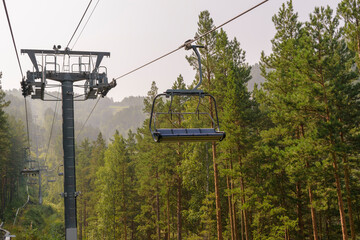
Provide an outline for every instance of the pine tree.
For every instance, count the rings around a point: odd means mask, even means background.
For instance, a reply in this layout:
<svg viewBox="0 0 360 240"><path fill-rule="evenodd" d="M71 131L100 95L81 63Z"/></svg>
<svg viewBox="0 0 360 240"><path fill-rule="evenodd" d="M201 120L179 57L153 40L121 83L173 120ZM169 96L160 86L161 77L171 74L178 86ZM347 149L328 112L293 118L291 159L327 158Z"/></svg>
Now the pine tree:
<svg viewBox="0 0 360 240"><path fill-rule="evenodd" d="M8 173L7 173L9 165L8 158L10 153L9 148L10 143L9 136L9 127L6 114L3 109L8 106L9 102L5 101L4 96L5 98L5 94L0 88L0 153L1 151L0 158L0 219L4 219L4 212L6 208L7 202L7 177Z"/></svg>
<svg viewBox="0 0 360 240"><path fill-rule="evenodd" d="M87 234L89 237L89 239L101 239L102 237L101 232L103 231L101 219L101 214L103 210L103 206L100 206L99 201L99 197L103 192L103 186L102 182L98 178L98 174L100 174L101 170L104 166L104 157L106 149L106 144L101 133L99 133L96 140L92 143L90 161L89 159L90 167L90 176L91 176L89 184L90 189L91 193L91 197L88 203L89 204L88 211L89 216L88 220L89 231Z"/></svg>
<svg viewBox="0 0 360 240"><path fill-rule="evenodd" d="M246 203L244 173L242 169L244 159L246 157L252 143L253 134L250 125L255 124L255 120L254 111L256 108L254 104L250 99L250 93L247 91L246 84L250 77L250 68L245 62L245 52L240 48L240 44L236 39L229 41L225 32L221 30L217 37L216 52L217 61L215 73L216 82L216 93L220 100L218 104L222 110L220 116L222 120L223 128L227 134L227 138L221 146L224 152L222 157L227 170L221 170L226 173L227 182L229 218L231 234L231 239L238 239L237 226L237 203L236 199L240 197L241 221L245 229L241 234L246 239L250 239L249 217L248 212L244 207ZM235 184L239 184L239 188L240 196L235 196L236 191Z"/></svg>
<svg viewBox="0 0 360 240"><path fill-rule="evenodd" d="M103 210L100 216L104 225L105 237L107 239L128 239L129 234L128 230L129 228L128 215L129 217L128 206L130 205L131 197L131 182L133 177L130 163L130 159L127 151L125 139L116 131L113 141L105 152L105 160L104 165L98 173L102 184L103 190L100 202Z"/></svg>
<svg viewBox="0 0 360 240"><path fill-rule="evenodd" d="M166 236L169 236L170 219L166 215L171 213L168 212L164 217L162 209L165 197L167 191L173 187L175 188L171 179L174 174L174 169L173 152L168 148L166 144L156 144L149 132L149 119L146 119L142 128L138 129L136 137L137 142L136 171L136 177L138 181L137 193L142 202L140 212L136 217L136 223L139 225L138 230L138 234L139 238L150 239L162 239L161 232L167 232ZM155 82L153 82L147 97L144 101L144 113L150 113L153 100L157 94L157 87ZM164 102L160 98L156 103L155 109L160 112L164 112ZM159 124L163 124L165 120L160 118L157 122ZM169 174L170 170L173 172Z"/></svg>
<svg viewBox="0 0 360 240"><path fill-rule="evenodd" d="M92 151L90 143L88 139L86 138L77 149L77 164L76 168L77 174L77 189L82 193L77 199L77 211L79 231L78 234L80 239L87 239L87 232L89 213L90 205L89 207L89 202L91 198L93 186L89 185L91 181L94 176L90 174L92 166L90 165L91 151Z"/></svg>
<svg viewBox="0 0 360 240"><path fill-rule="evenodd" d="M345 23L345 27L344 31L346 35L348 47L356 53L356 60L358 69L360 69L360 21L359 23L360 15L360 2L357 0L344 0L339 3L338 8L338 12L343 19Z"/></svg>
<svg viewBox="0 0 360 240"><path fill-rule="evenodd" d="M309 79L314 83L313 97L318 103L318 112L321 116L317 121L319 132L319 138L322 139L327 147L328 154L327 158L331 159L335 181L339 212L343 239L348 239L347 227L345 213L345 207L343 201L343 195L341 187L341 176L340 172L341 168L339 158L345 154L341 152L341 145L346 146L342 136L346 135L349 136L349 130L344 121L351 123L345 119L347 114L351 112L353 116L358 116L356 97L358 86L353 84L357 76L353 71L352 65L353 57L351 53L347 48L345 42L342 38L342 33L339 29L339 20L337 16L333 17L333 11L328 7L326 8L316 8L313 14L310 15L310 21L307 25L307 30L311 43L309 59L308 74ZM345 182L349 190L349 179L348 172L345 170ZM353 222L351 225L352 238L355 236ZM349 208L351 216L351 200L349 200ZM345 163L347 158L342 158Z"/></svg>
<svg viewBox="0 0 360 240"><path fill-rule="evenodd" d="M306 233L304 231L303 206L302 201L301 186L306 184L308 192L310 207L313 237L315 240L319 239L318 234L318 230L314 200L314 188L310 174L312 166L312 154L309 155L304 152L304 146L311 149L313 139L310 133L313 131L310 119L300 110L307 107L309 101L306 94L309 90L307 85L303 81L304 77L299 71L303 66L303 57L301 53L307 54L302 50L302 25L298 20L298 15L293 10L292 0L281 6L278 14L273 17L273 21L277 32L272 42L273 48L273 53L267 57L262 53L261 65L262 73L266 79L266 81L263 86L263 91L258 92L256 97L269 114L270 119L274 125L268 130L262 132L262 147L258 150L274 171L280 173L269 177L269 182L274 181L273 186L281 184L283 191L279 192L274 189L262 189L274 191L274 196L268 204L276 204L272 207L276 208L282 219L287 219L282 228L275 227L274 230L279 229L282 231L286 239L290 238L290 234L294 229L293 223L296 215L298 222L298 230L297 235L301 240ZM296 187L298 192L297 197L297 212L295 216L293 212L287 211L291 196L289 190ZM291 161L291 167L286 168L287 164L286 160ZM304 173L304 166L308 173ZM275 226L279 223L274 222Z"/></svg>
<svg viewBox="0 0 360 240"><path fill-rule="evenodd" d="M206 49L200 49L201 60L203 72L203 84L200 88L209 93L212 94L215 88L214 80L215 72L215 66L216 62L214 56L213 58L216 45L216 39L217 33L218 32L214 31L203 38L198 40L197 43L200 45L206 46ZM221 209L220 188L220 183L218 170L217 155L217 147L215 141L212 144L212 150L213 162L214 174L215 196L216 208L217 230L217 235L219 240L223 240L222 219ZM204 11L199 14L198 29L197 33L195 34L195 38L213 29L214 28L213 21L208 11ZM191 66L198 70L197 62L197 58L193 55L187 58ZM211 117L214 117L214 104L210 98L209 101L209 105L210 113Z"/></svg>

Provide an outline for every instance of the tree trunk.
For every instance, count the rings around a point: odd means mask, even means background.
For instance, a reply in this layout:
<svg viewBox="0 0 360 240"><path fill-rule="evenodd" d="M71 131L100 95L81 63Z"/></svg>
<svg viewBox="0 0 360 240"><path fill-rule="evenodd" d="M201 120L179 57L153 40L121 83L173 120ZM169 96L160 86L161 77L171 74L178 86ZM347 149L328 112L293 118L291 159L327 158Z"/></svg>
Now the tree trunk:
<svg viewBox="0 0 360 240"><path fill-rule="evenodd" d="M357 64L359 70L360 68L360 37L358 33L356 35L356 47L358 59ZM356 19L356 29L359 29L359 21L360 20Z"/></svg>
<svg viewBox="0 0 360 240"><path fill-rule="evenodd" d="M323 218L321 210L319 213L319 239L321 240L323 236L323 230L322 223L323 219L322 221Z"/></svg>
<svg viewBox="0 0 360 240"><path fill-rule="evenodd" d="M313 203L313 195L311 185L310 185L308 189L309 195L309 199L311 211L311 215L313 231L314 240L318 240L318 235L316 219L316 213L312 203Z"/></svg>
<svg viewBox="0 0 360 240"><path fill-rule="evenodd" d="M135 239L134 235L135 229L134 222L135 221L131 220L131 240L134 240Z"/></svg>
<svg viewBox="0 0 360 240"><path fill-rule="evenodd" d="M127 213L126 198L127 194L125 190L125 165L123 162L122 167L122 185L123 203L123 210L124 214L123 218L124 218L123 222L124 226L124 236L125 240L127 240Z"/></svg>
<svg viewBox="0 0 360 240"><path fill-rule="evenodd" d="M235 197L233 191L231 194L232 203L232 207L231 209L232 211L233 221L234 237L235 240L238 240L237 224L236 213L236 202ZM232 191L234 188L234 183L233 179L231 179L230 184L231 184L230 187ZM230 160L230 168L232 171L233 167L233 164L231 158Z"/></svg>
<svg viewBox="0 0 360 240"><path fill-rule="evenodd" d="M84 238L87 239L87 235L86 232L87 234L86 228L87 230L87 223L88 225L87 220L87 199L84 204Z"/></svg>
<svg viewBox="0 0 360 240"><path fill-rule="evenodd" d="M308 188L309 200L311 212L311 215L313 231L314 240L318 240L318 235L316 219L316 214L315 210L313 206L313 196L311 183L310 182ZM305 133L304 126L305 125L301 124L301 134L304 139L305 137ZM305 164L307 169L311 168L310 167L309 163L306 159L305 162Z"/></svg>
<svg viewBox="0 0 360 240"><path fill-rule="evenodd" d="M226 176L227 187L228 193L228 203L229 207L228 205L229 216L230 224L231 236L231 240L233 240L235 239L234 234L233 216L232 205L233 205L232 202L232 193L230 193L230 181L229 176Z"/></svg>
<svg viewBox="0 0 360 240"><path fill-rule="evenodd" d="M79 215L81 216L78 216L80 221L78 225L79 225L79 230L78 234L79 240L82 240L83 227L82 229L83 223L82 219L81 208L79 213L80 213Z"/></svg>
<svg viewBox="0 0 360 240"><path fill-rule="evenodd" d="M221 209L219 187L218 167L218 165L216 162L216 145L213 141L212 145L213 161L214 173L215 191L216 209L217 228L217 232L218 240L223 240L222 231L222 230Z"/></svg>
<svg viewBox="0 0 360 240"><path fill-rule="evenodd" d="M327 239L328 240L330 239L330 235L329 224L331 220L330 221L329 212L329 208L330 202L329 204L329 200L328 198L327 205L327 210L325 218L326 218L325 223L325 228Z"/></svg>
<svg viewBox="0 0 360 240"><path fill-rule="evenodd" d="M348 160L346 155L344 155L342 159L343 159L344 166L345 184L346 191L347 195L346 194L348 209L349 221L350 225L351 237L352 240L356 240L356 233L354 223L352 208L351 194L349 177L350 175L350 170L348 164ZM345 143L345 141L344 136L342 132L340 132L341 142L344 143ZM359 49L359 54L360 52L360 47Z"/></svg>
<svg viewBox="0 0 360 240"><path fill-rule="evenodd" d="M127 240L127 217L125 214L124 223L124 232L125 240Z"/></svg>
<svg viewBox="0 0 360 240"><path fill-rule="evenodd" d="M182 180L180 176L177 176L177 186L178 184L177 193L177 239L180 240L182 239L182 234L181 236L182 228L182 203L181 205L182 197Z"/></svg>
<svg viewBox="0 0 360 240"><path fill-rule="evenodd" d="M343 160L344 161L345 171L344 169L345 175L345 184L347 195L347 199L348 211L350 227L351 234L351 238L352 240L356 240L356 234L354 222L352 208L351 198L350 181L349 183L350 170L348 166L348 162L345 156Z"/></svg>
<svg viewBox="0 0 360 240"><path fill-rule="evenodd" d="M159 190L158 182L159 180L158 171L156 170L156 201L156 216L157 218L156 225L157 239L159 240L161 239L160 224L160 207Z"/></svg>
<svg viewBox="0 0 360 240"><path fill-rule="evenodd" d="M166 239L169 240L170 240L171 229L170 226L170 190L168 186L167 191L167 231L168 231Z"/></svg>
<svg viewBox="0 0 360 240"><path fill-rule="evenodd" d="M243 218L243 223L244 229L245 239L248 240L250 239L249 232L249 227L247 213L246 209L241 209L242 213L244 220ZM244 180L242 176L240 176L240 180L241 196L241 200L242 206L244 206L246 201L245 196L245 185ZM239 161L240 169L242 166L242 160L240 155L239 157Z"/></svg>
<svg viewBox="0 0 360 240"><path fill-rule="evenodd" d="M347 230L346 223L344 208L343 203L342 195L341 190L340 179L338 174L338 170L336 154L333 152L332 151L333 162L334 174L336 187L338 199L339 210L340 214L340 218L342 230L342 239L344 240L348 240Z"/></svg>
<svg viewBox="0 0 360 240"><path fill-rule="evenodd" d="M240 214L241 218L241 240L244 240L245 238L245 236L244 231L245 233L244 226L244 217L242 209L241 212L241 216Z"/></svg>
<svg viewBox="0 0 360 240"><path fill-rule="evenodd" d="M182 177L179 173L177 176L177 239L180 240L182 239ZM181 144L182 143L178 142L178 148L177 152L178 158L177 166L180 166L181 164L181 154L182 156L181 149ZM179 118L179 125L181 125L181 118Z"/></svg>
<svg viewBox="0 0 360 240"><path fill-rule="evenodd" d="M113 195L113 231L114 239L116 239L116 210L115 199L115 195Z"/></svg>
<svg viewBox="0 0 360 240"><path fill-rule="evenodd" d="M301 184L299 180L296 185L297 204L297 208L298 224L299 230L298 235L299 233L299 238L302 239L304 238L304 226L302 214L302 203L301 196L302 198L301 188Z"/></svg>
<svg viewBox="0 0 360 240"><path fill-rule="evenodd" d="M336 147L334 147L334 139L331 132L329 132L329 143L331 147L332 148L331 153L333 160L333 164L335 181L338 199L338 203L339 207L340 217L342 232L342 236L343 240L348 240L346 222L344 209L342 195L341 190L340 179L338 174L337 159L336 153L332 150ZM331 118L329 117L331 116L330 109L327 97L327 93L324 78L323 80L323 76L322 69L320 72L322 80L323 95L324 99L326 114L326 123L329 123Z"/></svg>
<svg viewBox="0 0 360 240"><path fill-rule="evenodd" d="M0 218L3 219L5 209L6 205L5 200L5 177L2 177L1 186L2 184L1 188L2 192L1 193L1 203L0 214ZM6 169L5 170L6 172Z"/></svg>

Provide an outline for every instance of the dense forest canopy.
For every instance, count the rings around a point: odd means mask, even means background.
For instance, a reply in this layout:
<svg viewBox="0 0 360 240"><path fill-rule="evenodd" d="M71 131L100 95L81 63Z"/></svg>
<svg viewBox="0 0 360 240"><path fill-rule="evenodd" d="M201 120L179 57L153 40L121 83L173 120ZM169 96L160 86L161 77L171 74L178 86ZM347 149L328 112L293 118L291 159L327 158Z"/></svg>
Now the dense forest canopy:
<svg viewBox="0 0 360 240"><path fill-rule="evenodd" d="M77 198L79 239L228 239L234 240L269 239L335 239L359 239L360 233L360 127L360 86L359 79L360 59L360 2L353 0L343 0L336 9L316 7L307 21L301 23L291 1L284 3L272 20L277 31L272 41L272 54L263 53L259 63L252 67L246 61L246 54L237 38L230 39L224 30L215 31L199 40L196 44L207 45L207 49L200 49L203 72L201 89L215 96L217 101L220 125L227 135L223 142L158 144L154 142L148 128L151 105L159 90L154 82L145 98L129 98L118 104L106 98L82 137L78 139L76 149L77 190L82 194ZM62 190L62 149L59 117L51 144L47 142L55 110L54 105L42 106L42 101L31 110L38 120L30 126L39 128L38 133L31 131L31 157L49 168L42 181L44 200L43 206L36 205L37 186L30 188L31 201L22 212L15 227L10 227L16 211L26 200L26 179L19 174L24 166L23 150L27 145L24 113L19 106L24 103L14 96L20 92L14 91L6 93L0 91L0 217L21 239L63 239L63 201L59 194ZM193 84L186 86L181 75L173 83L173 89L192 89L199 80L199 68L195 54L190 54L185 58L196 71ZM201 119L163 118L159 124L171 121L174 126L199 127L206 123ZM197 37L215 27L208 11L199 13ZM173 102L172 108L187 112L196 108L196 104L183 99ZM77 107L77 129L83 124L86 114L93 105ZM170 102L163 98L156 106L160 110L167 110ZM202 106L214 114L213 101L204 101Z"/></svg>

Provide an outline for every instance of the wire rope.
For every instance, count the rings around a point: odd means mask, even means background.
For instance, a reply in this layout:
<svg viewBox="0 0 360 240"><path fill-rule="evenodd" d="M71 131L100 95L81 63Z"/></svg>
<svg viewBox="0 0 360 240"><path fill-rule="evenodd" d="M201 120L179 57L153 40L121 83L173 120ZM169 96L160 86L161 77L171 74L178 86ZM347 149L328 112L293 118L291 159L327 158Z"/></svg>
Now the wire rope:
<svg viewBox="0 0 360 240"><path fill-rule="evenodd" d="M9 15L8 12L5 0L3 0L3 3L7 19L8 25L9 25L9 29L11 34L13 44L17 59L17 60L22 77L23 80L24 77L22 67L20 62L19 55L18 53L16 44L15 39L12 28Z"/></svg>
<svg viewBox="0 0 360 240"><path fill-rule="evenodd" d="M198 40L215 31L221 27L229 23L242 16L258 7L263 4L270 0L264 0L264 1L241 13L217 27L214 28L198 37L183 44L179 47L155 59L128 72L116 78L113 80L117 80L126 76L147 66L159 60L168 56L177 51L185 46L185 44L190 44ZM80 135L82 131L88 120L92 114L92 113L96 107L100 99L99 97L96 103L81 128L76 138ZM95 6L94 10L97 7Z"/></svg>
<svg viewBox="0 0 360 240"><path fill-rule="evenodd" d="M51 126L49 138L47 146L47 150L45 155L45 159L44 160L46 165L46 162L50 146L53 130L55 119L57 111L58 101L56 101L54 112L54 113ZM59 97L60 91L60 86L58 89L57 99Z"/></svg>
<svg viewBox="0 0 360 240"><path fill-rule="evenodd" d="M14 48L16 54L17 60L21 75L22 79L24 79L23 71L22 68L18 53L15 39L9 15L6 4L5 0L3 0L4 9L6 14L8 24L11 35ZM25 108L26 125L27 129L27 141L29 152L30 150L30 143L29 124L28 116L27 103L26 99L24 96ZM28 189L28 184L26 184L27 198L27 200L24 205L17 209L17 210L13 225L14 224L15 225L18 214L20 210L21 209L25 207L29 202L30 201L30 197Z"/></svg>
<svg viewBox="0 0 360 240"><path fill-rule="evenodd" d="M27 196L27 200L22 206L17 209L13 224L13 226L15 226L18 215L21 209L25 208L25 206L29 203L30 199L30 197L28 189L28 185L26 186Z"/></svg>
<svg viewBox="0 0 360 240"><path fill-rule="evenodd" d="M71 42L79 27L89 8L92 2L92 0L90 0L89 4L88 4L86 9L81 18L75 30L68 43L66 47L67 48L68 48Z"/></svg>
<svg viewBox="0 0 360 240"><path fill-rule="evenodd" d="M79 39L88 23L94 12L100 0L98 0L95 6L89 16L82 29L80 33L75 41L74 45L73 43L72 49L73 49Z"/></svg>
<svg viewBox="0 0 360 240"><path fill-rule="evenodd" d="M213 32L227 24L244 15L258 7L269 1L270 0L265 0L241 13L227 21L220 25L197 37L193 39L188 41L177 48L153 60L122 75L113 79L117 80L126 76L143 68L165 57L174 53L184 47L185 47L185 43L187 45L192 43L200 39Z"/></svg>
<svg viewBox="0 0 360 240"><path fill-rule="evenodd" d="M6 14L8 24L11 35L14 48L16 55L19 68L22 78L23 80L24 78L23 72L20 60L14 35L7 7L5 0L3 0L4 9ZM28 110L26 98L24 98L25 104L25 113L27 132L27 141L28 147L30 150L30 140L29 127Z"/></svg>
<svg viewBox="0 0 360 240"><path fill-rule="evenodd" d="M27 102L26 97L24 97L25 107L25 116L26 120L27 134L27 142L29 150L30 152L30 139L29 126L28 113Z"/></svg>
<svg viewBox="0 0 360 240"><path fill-rule="evenodd" d="M97 101L93 107L87 118L81 128L79 132L76 137L76 139L78 138L87 122L92 114L101 98L100 96Z"/></svg>
<svg viewBox="0 0 360 240"><path fill-rule="evenodd" d="M194 39L186 43L189 44L190 44L200 39L213 32L227 24L233 21L249 12L269 1L270 0L265 0L243 12L234 17L220 25L214 28ZM182 45L185 46L185 45L186 44Z"/></svg>

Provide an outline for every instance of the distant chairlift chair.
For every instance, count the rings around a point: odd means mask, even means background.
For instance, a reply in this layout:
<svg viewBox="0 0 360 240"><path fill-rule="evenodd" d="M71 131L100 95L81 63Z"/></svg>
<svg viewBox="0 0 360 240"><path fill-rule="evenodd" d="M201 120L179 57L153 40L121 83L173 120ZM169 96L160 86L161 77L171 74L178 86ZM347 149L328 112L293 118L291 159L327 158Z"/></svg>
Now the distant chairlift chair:
<svg viewBox="0 0 360 240"><path fill-rule="evenodd" d="M185 44L185 50L193 49L197 56L199 65L199 72L200 80L198 84L195 88L190 90L182 89L168 89L166 92L159 94L154 98L150 117L149 128L153 138L155 142L199 142L220 141L224 139L226 135L224 131L220 131L219 122L216 103L215 98L211 95L201 90L196 89L202 84L202 77L201 60L200 55L197 48L203 48L203 46L196 46L188 44ZM212 128L156 128L156 116L162 114L177 114L182 115L187 114L206 115L210 117L212 121ZM197 108L195 112L186 113L182 112L173 112L171 108L174 96L197 97L199 98L199 102ZM199 112L199 107L200 101L203 97L207 96L211 98L214 104L215 111L215 115L216 119L214 120L211 115L207 112ZM171 97L169 111L167 112L155 112L154 108L156 104L156 100L161 96L166 96L167 98Z"/></svg>
<svg viewBox="0 0 360 240"><path fill-rule="evenodd" d="M26 169L26 168L22 170L21 173L21 174L26 175L33 176L38 175L40 171L38 170L40 169L34 169L30 168L32 169Z"/></svg>

